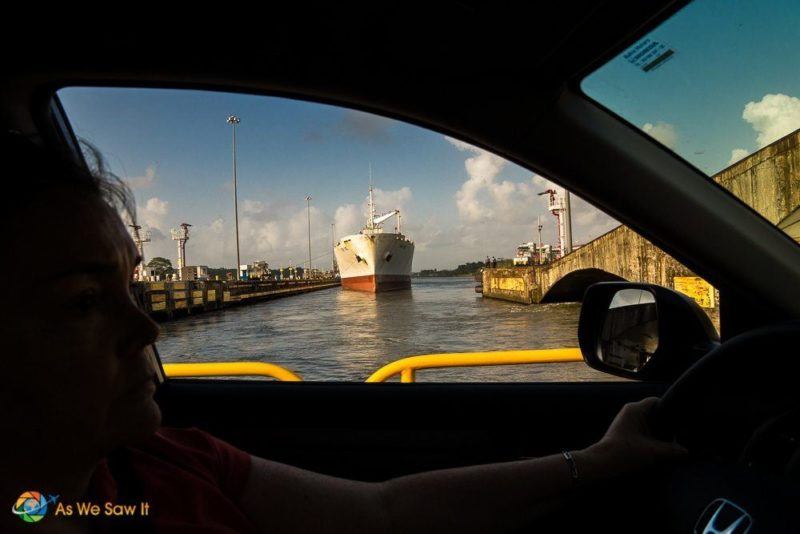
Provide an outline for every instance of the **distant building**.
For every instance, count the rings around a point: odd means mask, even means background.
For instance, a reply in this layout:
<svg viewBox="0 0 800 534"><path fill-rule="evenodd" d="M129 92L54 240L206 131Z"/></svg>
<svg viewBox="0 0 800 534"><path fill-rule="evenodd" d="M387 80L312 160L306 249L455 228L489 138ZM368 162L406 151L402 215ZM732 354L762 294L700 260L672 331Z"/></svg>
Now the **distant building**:
<svg viewBox="0 0 800 534"><path fill-rule="evenodd" d="M156 269L152 267L148 266L141 266L141 274L140 281L160 281L161 277L156 274Z"/></svg>
<svg viewBox="0 0 800 534"><path fill-rule="evenodd" d="M529 266L539 264L545 264L553 261L558 258L558 251L548 244L543 244L540 248L533 242L521 243L517 248L515 257L513 259L513 266ZM573 246L573 250L577 249L580 246Z"/></svg>
<svg viewBox="0 0 800 534"><path fill-rule="evenodd" d="M248 265L248 273L250 279L267 280L272 278L272 274L270 270L269 265L266 261L254 261L252 265Z"/></svg>
<svg viewBox="0 0 800 534"><path fill-rule="evenodd" d="M209 270L208 266L195 266L196 271L195 275L197 280L202 280L204 281L209 279Z"/></svg>
<svg viewBox="0 0 800 534"><path fill-rule="evenodd" d="M196 280L197 274L197 270L196 266L187 266L181 267L178 271L178 279L182 281L192 281Z"/></svg>
<svg viewBox="0 0 800 534"><path fill-rule="evenodd" d="M516 251L516 255L513 259L513 265L517 266L520 265L524 266L533 264L536 254L536 246L533 242L529 242L518 245Z"/></svg>

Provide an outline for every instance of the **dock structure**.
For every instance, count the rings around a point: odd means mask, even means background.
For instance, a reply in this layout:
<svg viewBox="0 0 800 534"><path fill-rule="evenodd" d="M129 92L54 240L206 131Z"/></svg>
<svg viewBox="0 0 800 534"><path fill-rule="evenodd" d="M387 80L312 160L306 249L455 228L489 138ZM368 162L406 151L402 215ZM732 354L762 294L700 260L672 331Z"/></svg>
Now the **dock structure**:
<svg viewBox="0 0 800 534"><path fill-rule="evenodd" d="M579 302L588 286L597 282L618 280L651 283L674 289L692 297L713 317L718 314L718 298L714 288L686 267L628 227L619 226L559 259L546 264L523 267L483 269L481 290L484 297L499 299L528 304L562 302ZM788 135L721 171L711 178L718 183L796 240L800 241L800 129Z"/></svg>
<svg viewBox="0 0 800 534"><path fill-rule="evenodd" d="M139 282L134 284L134 294L142 307L153 319L161 321L199 313L292 296L340 286L339 279L314 279L308 280L258 281L222 281L218 280L198 281L175 281Z"/></svg>

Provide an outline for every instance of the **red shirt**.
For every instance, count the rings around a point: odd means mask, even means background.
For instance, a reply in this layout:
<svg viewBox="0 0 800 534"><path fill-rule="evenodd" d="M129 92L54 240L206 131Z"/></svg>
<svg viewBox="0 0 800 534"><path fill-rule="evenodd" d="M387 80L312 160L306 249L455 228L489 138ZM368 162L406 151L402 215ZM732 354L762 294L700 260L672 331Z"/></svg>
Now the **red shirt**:
<svg viewBox="0 0 800 534"><path fill-rule="evenodd" d="M141 499L149 503L149 512L144 526L163 532L235 533L256 532L255 527L237 503L248 477L251 462L250 455L196 428L185 429L163 428L143 442L128 448L130 471L140 488ZM107 461L103 460L93 475L89 492L93 500L104 506L105 502L118 503L118 487ZM133 519L123 517L101 522L101 526L115 531Z"/></svg>

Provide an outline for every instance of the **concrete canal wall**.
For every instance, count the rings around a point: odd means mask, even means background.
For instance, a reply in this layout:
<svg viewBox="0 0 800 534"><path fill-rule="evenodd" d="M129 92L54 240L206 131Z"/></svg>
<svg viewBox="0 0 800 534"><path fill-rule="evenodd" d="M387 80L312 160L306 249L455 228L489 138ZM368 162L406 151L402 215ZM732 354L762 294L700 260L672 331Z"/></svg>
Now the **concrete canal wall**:
<svg viewBox="0 0 800 534"><path fill-rule="evenodd" d="M286 297L339 286L339 279L323 280L247 281L205 281L139 282L134 285L134 295L150 316L157 320L167 320L192 314L224 309L230 307Z"/></svg>
<svg viewBox="0 0 800 534"><path fill-rule="evenodd" d="M718 301L716 290L682 264L626 226L619 227L597 238L564 257L546 265L503 269L487 269L483 271L482 288L483 296L528 304L543 302L579 302L586 288L594 282L620 280L651 283L674 289L693 297L714 319L718 314ZM800 239L800 129L736 163L712 177L718 183L773 223L783 228L796 239Z"/></svg>
<svg viewBox="0 0 800 534"><path fill-rule="evenodd" d="M561 259L542 266L487 269L483 271L482 291L484 296L528 304L560 302L580 302L588 285L604 281L630 281L651 283L691 293L705 307L716 308L717 304L713 289L685 266L627 227L620 226Z"/></svg>
<svg viewBox="0 0 800 534"><path fill-rule="evenodd" d="M773 143L715 175L714 180L761 214L773 224L778 225L800 206L800 130Z"/></svg>

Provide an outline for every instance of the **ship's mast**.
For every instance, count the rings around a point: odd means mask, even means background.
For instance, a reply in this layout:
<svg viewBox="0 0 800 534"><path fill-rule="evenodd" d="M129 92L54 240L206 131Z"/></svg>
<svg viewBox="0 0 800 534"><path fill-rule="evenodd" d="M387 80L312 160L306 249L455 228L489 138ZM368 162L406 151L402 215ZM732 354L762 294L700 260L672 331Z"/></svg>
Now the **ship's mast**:
<svg viewBox="0 0 800 534"><path fill-rule="evenodd" d="M369 165L369 215L367 227L370 231L375 229L374 221L375 217L375 207L373 194L372 175L371 162Z"/></svg>

